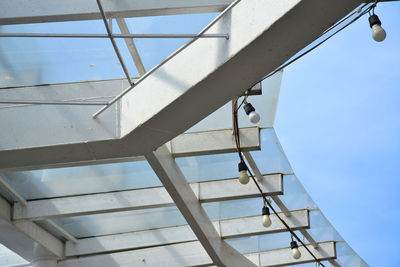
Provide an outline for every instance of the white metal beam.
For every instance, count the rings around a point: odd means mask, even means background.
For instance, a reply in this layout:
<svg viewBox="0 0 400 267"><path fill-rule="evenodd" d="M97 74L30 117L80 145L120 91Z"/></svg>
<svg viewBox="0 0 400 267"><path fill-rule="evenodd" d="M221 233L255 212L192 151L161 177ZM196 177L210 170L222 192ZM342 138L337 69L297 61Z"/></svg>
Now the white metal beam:
<svg viewBox="0 0 400 267"><path fill-rule="evenodd" d="M232 153L236 151L236 147L233 135L231 130L219 130L215 131L210 131L194 133L186 133L179 135L170 141L168 145L173 152L174 157L194 156L210 154ZM2 168L0 165L0 171L15 171L48 168L52 168L76 166L123 162L136 161L140 161L144 160L144 156L136 156L130 157L117 158L97 159L86 161L68 163L42 164L36 164L34 159L29 160L29 164L25 165L22 167L10 167L11 162L9 162L5 158L6 164ZM243 151L260 150L260 129L256 127L244 128L240 129L241 139L241 146ZM22 133L29 130L27 129L20 129ZM37 133L37 139L43 134ZM45 126L35 128L45 129ZM17 142L11 140L10 143L14 142L16 146ZM0 117L0 125L2 118L8 118L6 117ZM68 138L73 138L73 136L68 135ZM36 159L41 162L43 159ZM2 153L0 150L0 156ZM45 157L49 156L43 155Z"/></svg>
<svg viewBox="0 0 400 267"><path fill-rule="evenodd" d="M134 62L140 76L143 76L146 72L146 71L136 46L133 38L125 38L124 40ZM129 28L128 27L124 18L117 18L116 20L122 34L130 34Z"/></svg>
<svg viewBox="0 0 400 267"><path fill-rule="evenodd" d="M152 187L154 188L137 189L118 192L105 193L58 198L28 201L26 206L16 203L13 210L13 220L42 220L48 218L85 215L132 210L155 208L173 206L174 202L169 195L164 187ZM252 184L244 186L239 183L237 179L226 179L224 180L219 180L196 183L191 183L190 186L195 193L197 199L201 202L213 202L237 199L258 197L260 195L256 186ZM279 173L274 175L269 175L260 185L266 195L272 195L283 194L283 178Z"/></svg>
<svg viewBox="0 0 400 267"><path fill-rule="evenodd" d="M79 241L73 236L65 230L52 220L50 219L44 219L45 223L49 225L57 232L71 242L75 244Z"/></svg>
<svg viewBox="0 0 400 267"><path fill-rule="evenodd" d="M209 266L213 265L212 261L209 257L206 252L198 241L190 242L158 247L100 255L68 259L60 262L58 267L72 267L83 266L87 267L110 266L119 266L123 267L132 266L144 267L155 266ZM274 250L245 254L248 259L258 266L270 267L302 264L315 261L301 245L299 248L303 256L297 260L293 259L290 248L285 248ZM318 259L322 261L336 258L336 250L334 242L324 242L319 244L320 249L316 250L309 246L309 249L315 254Z"/></svg>
<svg viewBox="0 0 400 267"><path fill-rule="evenodd" d="M171 227L127 233L89 238L80 239L78 243L66 242L66 257L73 256L94 254L103 253L108 253L118 251L136 249L192 241L198 240L188 225ZM233 238L253 235L274 233L287 231L286 227L281 223L275 215L271 215L272 226L266 228L261 225L261 216L257 216L243 217L218 221L213 221L214 226L222 238ZM308 210L300 210L298 211L291 211L292 217L286 220L290 227L294 230L310 228Z"/></svg>
<svg viewBox="0 0 400 267"><path fill-rule="evenodd" d="M95 134L80 137L72 142L67 142L62 138L69 139L64 136L58 137L57 142L51 142L54 130L61 133L65 129L51 124L45 126L51 130L37 142L50 141L41 145L33 143L29 146L0 151L0 168L17 168L27 166L59 164L143 155L159 147L191 127L211 113L257 82L300 50L316 39L322 32L359 5L362 0L310 0L306 1L296 0L253 0L242 1L225 14L222 19L210 28L206 33L229 33L229 39L199 39L155 71L122 98L120 102L121 106L120 117L117 123L111 124L116 116L113 112L105 111L93 124L99 124L95 128L111 127L111 133L117 133L118 137L94 138ZM88 107L79 114L79 118L91 115L93 110ZM57 1L58 9L67 3ZM5 14L12 14L8 8L3 8ZM88 128L81 125L74 132ZM48 116L59 111L49 110ZM32 139L28 134L27 141ZM7 122L12 125L14 121Z"/></svg>
<svg viewBox="0 0 400 267"><path fill-rule="evenodd" d="M0 197L0 243L7 247L27 260L31 261L41 257L48 258L56 258L61 259L64 254L64 244L59 240L39 226L33 222L25 222L13 223L11 220L11 206L7 201Z"/></svg>
<svg viewBox="0 0 400 267"><path fill-rule="evenodd" d="M214 264L221 266L237 267L256 266L241 254L223 241L214 227L189 184L173 158L168 148L164 145L156 150L145 155L146 159L155 172L187 222Z"/></svg>
<svg viewBox="0 0 400 267"><path fill-rule="evenodd" d="M95 1L90 1L70 0L67 2L60 0L41 0L32 2L28 0L2 0L0 12L0 24L12 24L67 21L76 20L81 20L102 19ZM231 0L177 0L171 1L159 0L145 1L139 0L121 1L103 0L103 7L110 17L132 17L151 16L198 13L215 12L221 11L233 1Z"/></svg>

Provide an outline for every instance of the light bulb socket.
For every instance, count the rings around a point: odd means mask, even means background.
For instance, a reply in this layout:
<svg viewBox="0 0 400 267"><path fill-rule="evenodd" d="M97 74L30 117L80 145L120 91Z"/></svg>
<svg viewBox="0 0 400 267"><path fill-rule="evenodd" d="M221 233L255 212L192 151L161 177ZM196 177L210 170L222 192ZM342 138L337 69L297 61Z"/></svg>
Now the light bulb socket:
<svg viewBox="0 0 400 267"><path fill-rule="evenodd" d="M238 168L239 172L243 171L247 171L248 170L246 164L242 161L238 164Z"/></svg>
<svg viewBox="0 0 400 267"><path fill-rule="evenodd" d="M262 209L262 213L263 217L265 215L270 215L270 211L268 207L264 206Z"/></svg>
<svg viewBox="0 0 400 267"><path fill-rule="evenodd" d="M291 245L291 249L299 248L298 247L298 245L296 241L293 241L289 244Z"/></svg>
<svg viewBox="0 0 400 267"><path fill-rule="evenodd" d="M251 103L246 103L243 108L244 108L246 114L249 115L250 113L255 111L255 109L252 105Z"/></svg>
<svg viewBox="0 0 400 267"><path fill-rule="evenodd" d="M374 14L370 16L369 19L369 23L371 28L375 25L381 25L381 22L378 16Z"/></svg>

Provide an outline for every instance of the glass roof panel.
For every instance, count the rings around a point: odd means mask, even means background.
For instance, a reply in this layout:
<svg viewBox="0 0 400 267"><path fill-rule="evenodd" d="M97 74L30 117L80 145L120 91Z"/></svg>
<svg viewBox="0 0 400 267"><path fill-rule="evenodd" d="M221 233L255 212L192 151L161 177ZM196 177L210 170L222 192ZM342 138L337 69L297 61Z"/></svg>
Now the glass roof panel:
<svg viewBox="0 0 400 267"><path fill-rule="evenodd" d="M109 39L105 38L58 38L2 37L0 44L0 87L10 87L94 80L101 80L119 78L126 78ZM127 18L126 22L132 33L187 33L196 34L212 20L217 13L203 14L179 15L135 18ZM52 33L107 34L102 20L91 20L89 21L79 21L10 25L0 26L0 33ZM170 54L190 39L136 39L135 43L147 71L158 64ZM116 38L117 44L131 77L139 76L124 39ZM113 34L121 33L115 19L113 25ZM189 19L192 23L183 23Z"/></svg>
<svg viewBox="0 0 400 267"><path fill-rule="evenodd" d="M135 162L121 163L89 166L27 171L11 172L3 175L10 185L18 191L24 198L29 200L47 198L76 195L115 191L157 186L161 186L160 182L149 165L146 161L139 161Z"/></svg>
<svg viewBox="0 0 400 267"><path fill-rule="evenodd" d="M1 58L0 69L0 87L9 87L68 82L74 82L86 80L99 80L123 77L123 73L113 49L112 45L108 39L57 38L19 38L1 38L0 47L0 54ZM0 26L0 33L70 33L104 33L104 26L101 21L79 21L75 22L67 22Z"/></svg>
<svg viewBox="0 0 400 267"><path fill-rule="evenodd" d="M54 221L71 234L78 238L84 238L94 236L106 235L150 229L188 224L180 212L176 207L164 207L166 208L161 208L141 210L118 212L101 214L54 219Z"/></svg>

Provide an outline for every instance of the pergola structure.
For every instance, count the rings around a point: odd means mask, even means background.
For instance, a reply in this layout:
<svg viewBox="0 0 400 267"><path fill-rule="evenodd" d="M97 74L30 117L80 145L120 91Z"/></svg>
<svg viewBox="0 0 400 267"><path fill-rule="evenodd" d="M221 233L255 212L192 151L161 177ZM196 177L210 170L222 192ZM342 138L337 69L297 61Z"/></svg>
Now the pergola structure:
<svg viewBox="0 0 400 267"><path fill-rule="evenodd" d="M3 0L0 4L0 25L99 20L104 24L105 34L86 33L10 32L5 25L0 38L21 38L89 38L110 40L118 59L124 78L51 84L6 84L0 88L0 189L0 243L26 260L23 266L53 267L92 266L284 266L298 264L322 264L326 266L368 266L340 236L304 190L289 164L273 128L282 72L278 72L263 82L263 78L319 37L323 32L364 2L357 0L188 0L119 1ZM271 215L272 225L267 228L261 225L262 196L254 183L243 185L238 182L236 147L232 130L232 99L242 96L249 87L248 95L263 118L257 127L250 124L244 114L239 114L240 130L240 145L247 163L257 179L264 196L268 197L279 212ZM132 34L126 22L126 18L221 12L199 34ZM150 70L146 70L134 41L135 38L191 38L188 42ZM294 260L290 250L290 231L295 231L307 246L298 246L303 257ZM126 60L132 60L140 77L132 78ZM124 40L131 58L123 54L118 40ZM2 263L17 266L4 256Z"/></svg>

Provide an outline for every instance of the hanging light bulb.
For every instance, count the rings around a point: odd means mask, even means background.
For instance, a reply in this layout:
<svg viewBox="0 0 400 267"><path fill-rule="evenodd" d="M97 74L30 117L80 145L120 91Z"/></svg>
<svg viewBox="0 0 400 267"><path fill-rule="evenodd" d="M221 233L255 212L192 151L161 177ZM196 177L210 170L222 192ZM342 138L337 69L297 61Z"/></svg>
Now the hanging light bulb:
<svg viewBox="0 0 400 267"><path fill-rule="evenodd" d="M239 180L241 184L247 184L249 181L250 180L247 172L247 168L246 164L242 161L238 164L239 174Z"/></svg>
<svg viewBox="0 0 400 267"><path fill-rule="evenodd" d="M369 17L370 28L371 26L372 30L372 36L375 41L380 42L386 39L386 32L381 26L381 22L378 16L374 14Z"/></svg>
<svg viewBox="0 0 400 267"><path fill-rule="evenodd" d="M259 122L260 120L260 116L256 111L255 113L255 108L253 107L251 103L246 103L243 108L248 116L250 121L255 124Z"/></svg>
<svg viewBox="0 0 400 267"><path fill-rule="evenodd" d="M270 212L268 207L266 206L265 205L262 209L262 223L264 227L269 227L271 224L272 223L270 217Z"/></svg>
<svg viewBox="0 0 400 267"><path fill-rule="evenodd" d="M291 247L292 255L294 259L299 259L301 256L301 254L298 248L297 242L296 241L292 241L291 243Z"/></svg>

